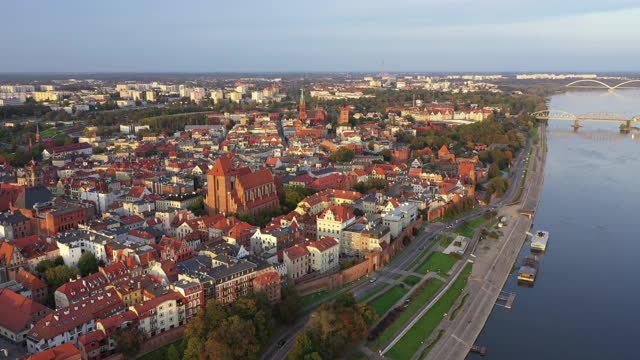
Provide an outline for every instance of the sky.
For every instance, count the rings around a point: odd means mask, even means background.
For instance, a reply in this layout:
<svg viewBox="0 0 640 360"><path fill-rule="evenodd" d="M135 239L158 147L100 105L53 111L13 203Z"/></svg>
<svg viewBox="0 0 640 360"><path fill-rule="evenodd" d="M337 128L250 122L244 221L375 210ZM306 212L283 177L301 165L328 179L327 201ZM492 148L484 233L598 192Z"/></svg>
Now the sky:
<svg viewBox="0 0 640 360"><path fill-rule="evenodd" d="M215 0L126 0L93 1L81 0L4 0L0 16L3 32L0 42L0 73L15 72L217 72L380 71L384 62L384 71L431 72L448 71L452 72L545 71L606 72L639 71L640 0L320 0Z"/></svg>

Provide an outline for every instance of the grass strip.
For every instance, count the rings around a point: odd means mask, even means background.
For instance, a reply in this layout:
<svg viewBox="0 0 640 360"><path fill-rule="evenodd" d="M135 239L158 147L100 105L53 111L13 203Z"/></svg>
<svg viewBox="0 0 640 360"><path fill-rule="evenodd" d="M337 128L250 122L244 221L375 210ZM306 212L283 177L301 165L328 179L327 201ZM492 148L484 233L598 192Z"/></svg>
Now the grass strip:
<svg viewBox="0 0 640 360"><path fill-rule="evenodd" d="M462 293L465 287L471 271L472 265L468 263L449 289L444 294L413 326L384 356L393 359L409 359L418 351L424 340L429 338L434 331L451 308L457 299Z"/></svg>

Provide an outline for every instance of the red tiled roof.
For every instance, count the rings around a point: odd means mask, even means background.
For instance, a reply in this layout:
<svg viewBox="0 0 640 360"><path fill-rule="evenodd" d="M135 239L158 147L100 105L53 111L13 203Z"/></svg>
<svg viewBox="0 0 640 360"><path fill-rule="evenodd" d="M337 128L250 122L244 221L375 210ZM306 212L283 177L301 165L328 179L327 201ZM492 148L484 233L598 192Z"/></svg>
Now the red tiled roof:
<svg viewBox="0 0 640 360"><path fill-rule="evenodd" d="M8 329L16 333L20 332L29 327L31 321L33 321L36 314L46 309L45 306L10 290L11 289L0 289L0 309L4 309L3 314L0 318L0 326Z"/></svg>
<svg viewBox="0 0 640 360"><path fill-rule="evenodd" d="M284 250L290 260L294 260L309 254L309 252L306 247L306 246L299 244L297 244L293 246Z"/></svg>
<svg viewBox="0 0 640 360"><path fill-rule="evenodd" d="M278 273L274 271L269 272L258 275L254 280L254 284L255 283L263 285L269 284L276 283L280 282L280 277Z"/></svg>
<svg viewBox="0 0 640 360"><path fill-rule="evenodd" d="M16 276L16 281L22 284L26 287L31 290L45 288L48 286L44 282L34 275L22 268L21 268Z"/></svg>
<svg viewBox="0 0 640 360"><path fill-rule="evenodd" d="M154 312L150 311L153 310L161 304L167 301L174 300L184 302L185 298L179 293L174 291L171 291L167 293L156 297L150 300L144 302L133 306L134 310L140 318L145 318L149 316Z"/></svg>
<svg viewBox="0 0 640 360"><path fill-rule="evenodd" d="M73 304L68 307L58 309L53 313L49 314L36 323L28 333L28 337L37 341L44 339L51 339L58 335L98 318L105 318L115 313L121 312L125 309L125 305L119 297L114 289L109 289L101 293Z"/></svg>
<svg viewBox="0 0 640 360"><path fill-rule="evenodd" d="M242 186L246 190L251 189L263 185L268 184L273 182L273 176L270 170L266 169L262 169L252 173L246 174L239 177L238 181L239 180Z"/></svg>
<svg viewBox="0 0 640 360"><path fill-rule="evenodd" d="M24 360L60 360L75 359L80 357L80 353L79 349L75 347L72 343L66 343L29 356Z"/></svg>
<svg viewBox="0 0 640 360"><path fill-rule="evenodd" d="M321 239L314 241L309 242L307 246L309 247L313 247L317 249L321 252L323 252L335 246L339 245L338 241L335 238L331 237L322 237Z"/></svg>
<svg viewBox="0 0 640 360"><path fill-rule="evenodd" d="M351 210L344 206L337 206L333 205L330 206L317 216L320 218L324 218L328 212L332 212L335 219L341 222L345 222L347 220L356 217Z"/></svg>

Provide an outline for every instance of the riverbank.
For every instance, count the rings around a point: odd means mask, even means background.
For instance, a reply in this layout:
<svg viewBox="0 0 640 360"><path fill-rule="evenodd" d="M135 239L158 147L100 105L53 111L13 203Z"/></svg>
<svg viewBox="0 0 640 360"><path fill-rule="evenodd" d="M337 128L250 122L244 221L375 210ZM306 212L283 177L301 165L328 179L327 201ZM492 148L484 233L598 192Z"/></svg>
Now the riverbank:
<svg viewBox="0 0 640 360"><path fill-rule="evenodd" d="M444 330L444 334L436 344L432 346L427 355L426 359L464 359L484 326L507 279L517 258L518 254L526 239L526 232L530 230L533 222L533 216L521 215L521 209L535 210L539 201L544 175L544 166L546 158L546 128L541 128L538 135L538 143L533 145L531 155L526 169L528 174L525 180L525 186L519 201L513 204L506 205L499 209L499 216L507 217L507 226L502 230L504 235L495 240L485 239L475 250L475 256L473 269L467 285L463 293L468 294L467 300L453 320L445 320L440 326L440 330ZM425 341L425 345L412 358L420 358L431 341Z"/></svg>

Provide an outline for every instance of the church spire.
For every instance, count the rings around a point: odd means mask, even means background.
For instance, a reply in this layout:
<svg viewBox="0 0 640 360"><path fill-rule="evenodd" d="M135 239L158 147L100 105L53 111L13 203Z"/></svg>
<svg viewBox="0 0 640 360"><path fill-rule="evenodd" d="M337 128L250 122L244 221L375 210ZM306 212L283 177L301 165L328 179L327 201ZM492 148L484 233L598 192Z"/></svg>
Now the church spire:
<svg viewBox="0 0 640 360"><path fill-rule="evenodd" d="M304 98L304 89L302 86L301 91L300 99L299 110L298 119L301 120L305 120L307 119L306 106Z"/></svg>
<svg viewBox="0 0 640 360"><path fill-rule="evenodd" d="M35 139L36 143L40 143L41 141L41 136L39 130L39 123L36 123L36 132Z"/></svg>

